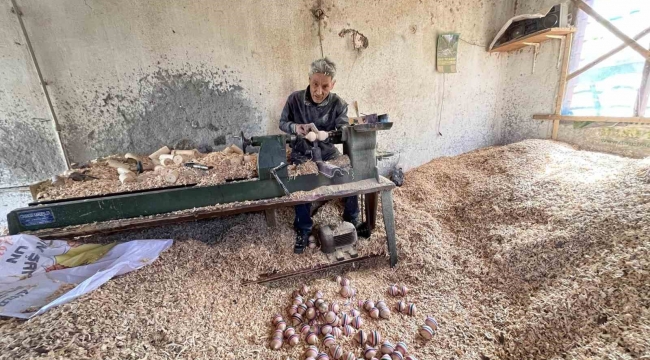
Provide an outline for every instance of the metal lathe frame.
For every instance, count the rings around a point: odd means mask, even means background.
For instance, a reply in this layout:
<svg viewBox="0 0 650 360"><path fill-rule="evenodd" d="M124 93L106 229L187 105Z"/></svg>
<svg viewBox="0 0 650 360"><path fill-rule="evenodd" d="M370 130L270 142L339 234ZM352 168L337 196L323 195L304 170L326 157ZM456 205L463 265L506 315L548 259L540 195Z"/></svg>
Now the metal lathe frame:
<svg viewBox="0 0 650 360"><path fill-rule="evenodd" d="M254 211L263 211L281 207L366 193L365 213L370 226L374 229L377 206L377 196L380 192L391 266L397 264L393 208L391 191L394 185L386 180L380 181L377 167L376 150L376 131L390 129L393 123L379 123L348 126L332 142L343 144L344 153L350 157L352 169L348 174L331 178L321 175L304 175L290 178L286 168L277 171L278 181L270 171L286 161L285 145L291 138L287 135L274 135L251 138L251 145L259 146L258 169L259 178L210 186L195 186L158 189L129 193L32 203L29 207L13 210L7 216L10 234L29 232L44 238L62 238L101 233L124 231L167 223L187 221ZM292 193L299 191L310 191L323 187L359 182L366 179L362 188L347 191L315 193L305 199L286 197L282 184ZM191 214L172 215L168 213L187 209L201 208L219 204L230 204L227 208L198 211ZM112 220L121 220L113 224L104 223ZM243 201L256 203L244 205Z"/></svg>

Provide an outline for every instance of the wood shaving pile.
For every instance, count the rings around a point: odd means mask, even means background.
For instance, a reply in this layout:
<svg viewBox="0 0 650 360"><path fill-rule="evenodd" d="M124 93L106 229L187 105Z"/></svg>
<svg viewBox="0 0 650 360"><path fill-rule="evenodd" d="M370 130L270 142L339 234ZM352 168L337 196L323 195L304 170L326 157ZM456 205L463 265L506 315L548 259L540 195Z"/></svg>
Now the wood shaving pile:
<svg viewBox="0 0 650 360"><path fill-rule="evenodd" d="M296 177L301 175L305 175L318 174L318 168L316 163L310 160L309 160L301 164L296 165L296 164L289 165L288 170L289 177ZM326 161L326 163L343 168L351 167L351 162L348 155L341 155L336 158L332 160ZM288 144L285 149L288 161L289 161L292 150Z"/></svg>
<svg viewBox="0 0 650 360"><path fill-rule="evenodd" d="M137 175L136 182L122 184L119 180L117 170L107 165L106 159L121 160L125 159L115 155L91 163L88 168L76 170L86 175L96 178L83 181L75 181L64 176L61 184L53 185L48 181L41 184L37 191L37 200L55 200L102 195L141 190L156 189L180 185L192 185L205 186L222 184L228 181L241 180L257 178L257 154L249 154L253 160L245 162L242 155L220 152L213 152L208 154L200 154L190 162L211 166L211 170L202 170L174 164L167 166L160 171L146 171ZM290 177L294 177L302 175L317 174L318 170L316 163L308 161L303 164L297 165L290 165L288 169ZM336 159L328 162L337 166L346 167L350 165L350 159L346 154ZM178 171L178 180L174 183L165 182L165 174L172 171ZM146 155L141 157L146 160Z"/></svg>
<svg viewBox="0 0 650 360"><path fill-rule="evenodd" d="M293 164L288 166L288 171L289 177L295 177L303 175L318 174L318 168L316 163L312 161L308 161L301 164Z"/></svg>
<svg viewBox="0 0 650 360"><path fill-rule="evenodd" d="M350 158L346 155L341 155L334 159L326 162L329 164L343 168L345 168L351 165Z"/></svg>
<svg viewBox="0 0 650 360"><path fill-rule="evenodd" d="M244 162L242 156L237 154L218 152L214 152L205 155L200 154L190 161L197 163L215 167L209 170L202 170L174 164L167 166L160 171L146 171L137 175L137 181L123 184L119 181L116 169L109 166L104 159L91 163L89 167L78 171L97 178L84 181L74 181L68 178L63 179L64 183L56 186L47 183L39 189L38 200L53 200L100 195L105 195L114 193L161 188L172 186L195 184L201 186L220 184L232 180L257 178L257 154L250 154L252 161ZM174 183L166 183L165 174L171 171L178 171L178 180ZM120 159L116 155L106 159Z"/></svg>
<svg viewBox="0 0 650 360"><path fill-rule="evenodd" d="M318 168L316 163L310 160L298 165L290 165L288 168L289 176L294 177L302 175L318 174ZM326 161L326 163L343 168L347 168L351 166L350 158L346 155L342 155L332 160Z"/></svg>
<svg viewBox="0 0 650 360"><path fill-rule="evenodd" d="M171 237L178 241L152 265L113 280L92 293L28 321L0 320L0 353L7 358L46 357L50 358L189 359L301 359L305 344L273 351L267 347L272 335L271 317L285 308L293 290L305 285L343 303L335 275L347 276L358 291L356 299L385 300L392 310L399 299L417 304L416 317L393 313L389 320L373 320L363 313L364 331L376 330L390 342L405 341L417 359L461 359L642 358L650 356L650 183L646 175L650 169L650 159L638 160L575 150L564 144L548 141L530 140L508 146L487 148L455 157L437 159L406 174L405 186L393 191L400 262L395 269L389 269L386 257L364 263L353 271L343 268L262 285L242 285L242 280L255 279L257 274L296 269L325 262L325 256L309 248L304 255L293 255L292 208L279 211L277 228L267 228L262 214L245 214L224 219L173 225L140 231L86 239L90 242ZM360 255L386 252L382 225L369 240L359 241ZM328 203L313 216L316 224L340 219L341 204ZM429 314L441 324L433 340L425 341L416 332ZM396 282L412 289L404 299L390 297L385 289ZM361 350L349 340L336 341L347 350Z"/></svg>

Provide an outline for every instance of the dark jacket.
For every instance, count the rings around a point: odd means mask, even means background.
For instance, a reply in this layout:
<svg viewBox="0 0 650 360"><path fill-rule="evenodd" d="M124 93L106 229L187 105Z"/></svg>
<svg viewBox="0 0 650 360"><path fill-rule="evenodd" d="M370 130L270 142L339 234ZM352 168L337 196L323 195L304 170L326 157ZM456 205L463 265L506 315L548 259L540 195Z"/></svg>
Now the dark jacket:
<svg viewBox="0 0 650 360"><path fill-rule="evenodd" d="M311 98L310 90L308 86L306 90L296 91L289 96L282 112L279 126L281 130L292 135L292 124L305 124L314 123L319 130L324 131L330 131L338 129L343 126L348 125L348 118L347 113L348 107L347 103L334 93L330 93L326 99L320 104L315 104ZM310 157L309 153L312 145L302 138L291 144L292 150L292 162L302 162ZM340 154L331 142L330 144L329 140L318 142L321 149L323 160L328 160L334 158ZM305 157L301 159L300 156Z"/></svg>

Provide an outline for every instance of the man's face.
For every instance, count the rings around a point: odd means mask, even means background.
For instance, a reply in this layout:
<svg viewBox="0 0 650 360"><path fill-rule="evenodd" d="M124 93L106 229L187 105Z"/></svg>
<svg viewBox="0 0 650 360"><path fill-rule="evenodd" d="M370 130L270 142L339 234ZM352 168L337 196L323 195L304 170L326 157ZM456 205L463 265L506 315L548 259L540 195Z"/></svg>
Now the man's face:
<svg viewBox="0 0 650 360"><path fill-rule="evenodd" d="M311 97L315 104L319 104L325 100L331 91L334 87L335 83L331 76L319 73L317 73L310 76L310 89Z"/></svg>

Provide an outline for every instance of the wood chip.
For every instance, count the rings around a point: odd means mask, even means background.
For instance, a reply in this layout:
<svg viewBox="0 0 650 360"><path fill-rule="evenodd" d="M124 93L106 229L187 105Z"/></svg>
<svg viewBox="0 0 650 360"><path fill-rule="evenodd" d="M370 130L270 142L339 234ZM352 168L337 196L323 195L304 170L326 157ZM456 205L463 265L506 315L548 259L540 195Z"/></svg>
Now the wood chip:
<svg viewBox="0 0 650 360"><path fill-rule="evenodd" d="M372 319L362 310L363 331L378 330L386 342L404 341L418 359L640 358L649 356L650 316L647 303L650 296L650 186L646 178L650 162L576 150L559 142L528 140L514 145L487 148L455 157L437 159L407 173L404 186L393 191L400 263L390 270L386 257L348 273L341 269L265 285L241 285L242 280L255 278L257 274L296 269L327 262L318 249L307 249L304 255L293 255L293 208L280 209L277 228L267 228L263 214L251 214L85 239L90 242L171 237L177 242L154 264L115 279L86 296L25 322L0 319L0 353L9 358L47 357L54 358L130 358L300 359L306 347L304 343L274 351L267 347L272 334L271 317L279 311L286 317L291 293L305 284L347 309L355 304L337 296L340 286L333 281L337 274L350 279L359 299L385 300L391 311L399 300L416 304L419 316L405 316L394 311L390 319ZM386 248L380 210L377 230L369 240L359 240L359 254L384 253ZM318 224L339 222L343 206L332 201L319 209L313 220ZM432 340L424 341L417 333L426 316L434 316L440 325ZM386 287L397 282L411 289L404 299L388 297ZM344 351L361 351L350 338L336 339Z"/></svg>

